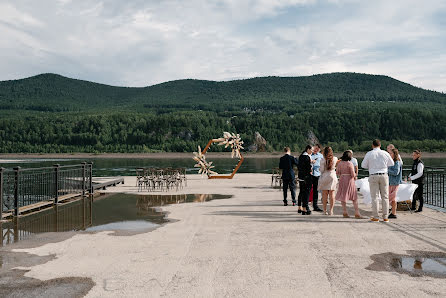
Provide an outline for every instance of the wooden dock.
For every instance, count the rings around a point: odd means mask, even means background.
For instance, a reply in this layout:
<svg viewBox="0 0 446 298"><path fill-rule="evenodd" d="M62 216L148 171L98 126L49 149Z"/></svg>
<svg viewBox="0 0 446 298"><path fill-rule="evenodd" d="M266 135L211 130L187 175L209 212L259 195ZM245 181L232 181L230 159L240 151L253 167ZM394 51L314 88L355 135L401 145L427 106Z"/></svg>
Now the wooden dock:
<svg viewBox="0 0 446 298"><path fill-rule="evenodd" d="M115 186L118 184L124 184L124 178L122 177L93 177L92 180L92 186L94 191L101 189L105 190L106 188L111 186Z"/></svg>

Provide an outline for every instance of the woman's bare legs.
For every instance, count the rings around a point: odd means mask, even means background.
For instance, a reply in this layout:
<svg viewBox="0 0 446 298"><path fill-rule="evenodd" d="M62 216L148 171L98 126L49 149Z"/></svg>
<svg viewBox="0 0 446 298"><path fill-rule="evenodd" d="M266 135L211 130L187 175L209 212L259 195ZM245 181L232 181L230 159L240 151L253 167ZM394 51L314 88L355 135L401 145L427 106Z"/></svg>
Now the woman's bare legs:
<svg viewBox="0 0 446 298"><path fill-rule="evenodd" d="M389 188L392 188L392 193L390 196L390 190L389 193L389 199L391 199L390 203L391 207L391 213L394 215L396 215L397 208L396 195L399 187L398 185L396 186L389 186Z"/></svg>
<svg viewBox="0 0 446 298"><path fill-rule="evenodd" d="M343 209L343 216L346 217L348 216L347 208L346 206L346 202L342 201L341 200L341 204Z"/></svg>
<svg viewBox="0 0 446 298"><path fill-rule="evenodd" d="M359 210L358 204L358 200L357 199L353 201L353 203L355 211L355 217L361 217Z"/></svg>
<svg viewBox="0 0 446 298"><path fill-rule="evenodd" d="M332 215L333 215L333 210L335 202L334 191L335 190L329 190L330 207L330 211L329 214Z"/></svg>
<svg viewBox="0 0 446 298"><path fill-rule="evenodd" d="M392 214L395 215L396 215L397 204L396 200L391 203L392 207Z"/></svg>
<svg viewBox="0 0 446 298"><path fill-rule="evenodd" d="M322 197L323 209L324 215L327 211L327 205L328 195L329 191L327 190L323 190L322 193Z"/></svg>

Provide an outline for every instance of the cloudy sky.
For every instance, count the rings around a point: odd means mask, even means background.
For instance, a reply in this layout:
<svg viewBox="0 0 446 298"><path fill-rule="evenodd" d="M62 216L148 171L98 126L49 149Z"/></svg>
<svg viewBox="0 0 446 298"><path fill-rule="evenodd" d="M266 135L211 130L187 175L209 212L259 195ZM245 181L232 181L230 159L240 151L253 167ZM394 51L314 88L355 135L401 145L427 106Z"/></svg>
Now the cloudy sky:
<svg viewBox="0 0 446 298"><path fill-rule="evenodd" d="M333 72L355 72L387 75L422 88L446 92L446 1L442 0L362 0L158 0L101 1L97 0L0 0L0 80L16 79L49 72L71 77L113 85L128 86L145 86L172 80L188 78L215 80L225 80L264 76L300 76Z"/></svg>

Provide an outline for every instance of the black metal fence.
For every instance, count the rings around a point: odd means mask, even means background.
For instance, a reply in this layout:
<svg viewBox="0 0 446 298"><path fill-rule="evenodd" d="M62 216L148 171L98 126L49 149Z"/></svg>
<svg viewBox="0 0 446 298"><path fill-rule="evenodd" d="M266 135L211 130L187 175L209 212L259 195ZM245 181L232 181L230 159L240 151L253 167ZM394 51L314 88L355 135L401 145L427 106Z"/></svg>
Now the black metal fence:
<svg viewBox="0 0 446 298"><path fill-rule="evenodd" d="M434 167L436 168L430 167L425 167L424 173L425 177L425 182L423 191L425 203L437 207L446 208L446 189L445 184L446 168Z"/></svg>
<svg viewBox="0 0 446 298"><path fill-rule="evenodd" d="M425 204L428 204L433 206L442 208L446 208L446 187L445 183L446 177L446 167L424 167L424 183L423 196ZM403 180L408 177L411 171L411 167L403 167ZM368 171L360 168L358 178L363 178L368 176Z"/></svg>
<svg viewBox="0 0 446 298"><path fill-rule="evenodd" d="M4 212L12 212L15 217L19 216L21 208L39 203L56 204L60 201L69 198L77 196L84 196L88 193L92 193L92 163L84 163L77 165L69 165L65 166L55 165L51 167L23 169L19 167L12 169L8 169L0 168L0 206L1 204L0 221Z"/></svg>

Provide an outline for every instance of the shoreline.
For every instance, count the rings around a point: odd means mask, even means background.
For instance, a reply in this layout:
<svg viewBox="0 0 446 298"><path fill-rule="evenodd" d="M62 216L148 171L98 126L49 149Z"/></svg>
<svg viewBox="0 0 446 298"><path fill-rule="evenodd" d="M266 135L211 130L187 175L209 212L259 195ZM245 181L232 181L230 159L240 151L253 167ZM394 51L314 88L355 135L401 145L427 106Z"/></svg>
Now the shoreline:
<svg viewBox="0 0 446 298"><path fill-rule="evenodd" d="M8 153L0 154L0 160L15 159L44 159L48 158L61 159L71 158L76 159L83 159L87 158L96 159L168 159L191 158L193 154L192 152L162 152L158 153L98 153L100 154L92 153ZM283 154L283 152L273 152L249 153L244 152L242 157L251 159L258 158L280 158ZM434 152L436 153L427 152L422 154L422 158L446 158L446 152ZM230 158L230 152L210 152L205 155L214 158ZM353 157L362 158L365 156L366 152L355 152ZM411 153L401 153L402 158L411 158ZM333 153L337 156L342 155L342 151ZM293 155L298 156L300 153L292 152Z"/></svg>

